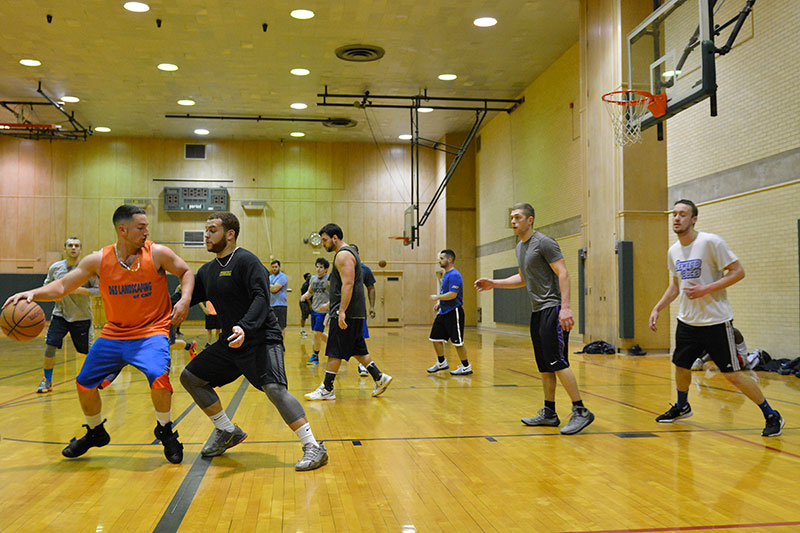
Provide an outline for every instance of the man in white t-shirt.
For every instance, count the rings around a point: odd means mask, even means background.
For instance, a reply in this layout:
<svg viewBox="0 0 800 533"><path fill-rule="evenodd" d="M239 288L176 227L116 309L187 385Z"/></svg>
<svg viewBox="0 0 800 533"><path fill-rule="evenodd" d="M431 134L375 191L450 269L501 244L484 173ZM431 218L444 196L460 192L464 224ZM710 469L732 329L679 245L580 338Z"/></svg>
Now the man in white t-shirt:
<svg viewBox="0 0 800 533"><path fill-rule="evenodd" d="M691 383L691 369L693 362L706 351L727 379L762 409L766 422L762 437L780 436L784 421L780 414L771 408L757 384L750 376L741 372L742 368L735 347L732 309L727 299L725 289L744 278L744 271L737 258L719 235L695 231L698 211L693 201L681 199L675 202L673 212L673 229L679 240L668 251L668 264L671 275L670 285L651 313L648 326L655 332L660 311L681 296L675 344L672 361L676 369L677 402L665 413L656 418L657 422L667 423L692 416L692 411L688 401L688 390Z"/></svg>

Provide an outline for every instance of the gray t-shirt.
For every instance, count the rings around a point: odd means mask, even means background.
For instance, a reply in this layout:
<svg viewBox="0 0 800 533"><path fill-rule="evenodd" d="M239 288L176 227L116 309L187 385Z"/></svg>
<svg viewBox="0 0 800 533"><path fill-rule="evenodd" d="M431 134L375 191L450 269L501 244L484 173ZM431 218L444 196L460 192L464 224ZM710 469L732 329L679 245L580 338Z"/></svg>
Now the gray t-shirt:
<svg viewBox="0 0 800 533"><path fill-rule="evenodd" d="M316 275L312 276L310 280L310 286L313 291L311 303L312 312L322 313L325 311L320 310L320 307L329 302L328 285L329 287L329 274L327 273L321 278Z"/></svg>
<svg viewBox="0 0 800 533"><path fill-rule="evenodd" d="M68 322L72 322L88 320L92 319L91 301L89 295L67 294L60 300L56 301L52 314L63 318ZM44 284L45 285L63 277L75 267L69 267L66 260L61 260L52 264L49 269ZM99 277L93 276L82 286L89 289L92 295L99 295Z"/></svg>
<svg viewBox="0 0 800 533"><path fill-rule="evenodd" d="M517 244L516 253L520 270L527 287L527 291L532 305L532 310L536 312L562 304L558 275L551 269L550 264L564 258L557 242L552 238L535 231L528 241L521 241Z"/></svg>

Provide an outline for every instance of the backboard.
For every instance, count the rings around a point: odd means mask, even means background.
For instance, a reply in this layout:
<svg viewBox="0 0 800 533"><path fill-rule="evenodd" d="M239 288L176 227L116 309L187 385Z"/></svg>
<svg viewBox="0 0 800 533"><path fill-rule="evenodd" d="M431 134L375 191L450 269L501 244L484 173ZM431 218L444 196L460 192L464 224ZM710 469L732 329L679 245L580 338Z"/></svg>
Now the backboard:
<svg viewBox="0 0 800 533"><path fill-rule="evenodd" d="M628 89L648 91L653 94L667 94L667 111L663 116L654 117L649 112L644 116L641 126L642 130L666 119L716 93L715 49L712 28L713 21L712 8L714 0L666 0L662 6L654 11L627 35L628 79Z"/></svg>

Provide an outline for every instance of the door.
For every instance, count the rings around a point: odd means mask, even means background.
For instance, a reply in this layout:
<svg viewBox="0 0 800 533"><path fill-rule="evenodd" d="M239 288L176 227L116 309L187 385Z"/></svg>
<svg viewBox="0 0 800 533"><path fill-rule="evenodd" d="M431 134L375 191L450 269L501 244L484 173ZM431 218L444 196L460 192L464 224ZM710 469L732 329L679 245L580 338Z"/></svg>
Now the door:
<svg viewBox="0 0 800 533"><path fill-rule="evenodd" d="M374 272L376 279L375 290L376 288L376 302L375 306L376 318L368 321L369 327L401 327L404 325L403 314L403 277L402 272Z"/></svg>

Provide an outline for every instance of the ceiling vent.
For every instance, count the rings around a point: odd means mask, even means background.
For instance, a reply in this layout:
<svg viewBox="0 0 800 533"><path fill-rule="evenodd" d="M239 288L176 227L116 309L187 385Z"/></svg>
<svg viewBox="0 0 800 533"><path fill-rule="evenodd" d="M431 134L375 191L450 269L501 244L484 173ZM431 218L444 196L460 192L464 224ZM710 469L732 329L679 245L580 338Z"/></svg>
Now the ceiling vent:
<svg viewBox="0 0 800 533"><path fill-rule="evenodd" d="M322 122L324 126L332 128L351 128L357 125L357 121L347 118L330 118Z"/></svg>
<svg viewBox="0 0 800 533"><path fill-rule="evenodd" d="M376 61L382 58L385 53L384 49L376 45L360 44L344 45L336 49L335 53L337 57L345 61L362 62Z"/></svg>

